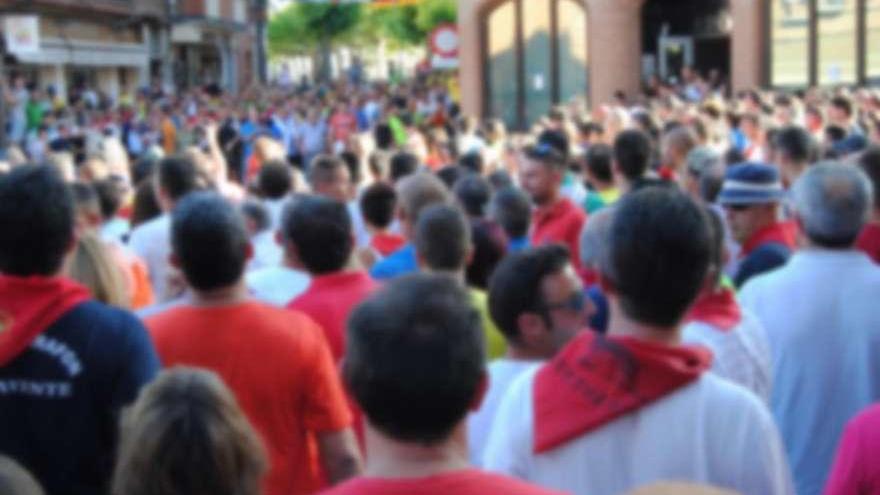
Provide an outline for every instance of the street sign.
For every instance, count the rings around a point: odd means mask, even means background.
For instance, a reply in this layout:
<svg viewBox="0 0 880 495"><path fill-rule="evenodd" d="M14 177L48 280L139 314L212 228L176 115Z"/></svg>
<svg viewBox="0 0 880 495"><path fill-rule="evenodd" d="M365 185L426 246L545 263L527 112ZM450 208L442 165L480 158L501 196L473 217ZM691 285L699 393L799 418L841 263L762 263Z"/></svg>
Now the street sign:
<svg viewBox="0 0 880 495"><path fill-rule="evenodd" d="M15 54L34 53L40 51L40 47L39 26L38 17L34 15L8 15L3 18L4 22L4 29L6 48L9 53Z"/></svg>
<svg viewBox="0 0 880 495"><path fill-rule="evenodd" d="M429 48L431 52L431 66L435 69L456 69L459 65L459 47L460 43L458 31L456 25L450 23L437 26L429 35Z"/></svg>

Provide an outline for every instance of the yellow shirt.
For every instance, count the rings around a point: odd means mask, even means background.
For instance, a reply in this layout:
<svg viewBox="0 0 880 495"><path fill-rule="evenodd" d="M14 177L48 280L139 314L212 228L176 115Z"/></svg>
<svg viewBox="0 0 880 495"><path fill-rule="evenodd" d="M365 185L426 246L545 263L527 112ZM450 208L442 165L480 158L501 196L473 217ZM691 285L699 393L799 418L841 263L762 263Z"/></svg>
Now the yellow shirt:
<svg viewBox="0 0 880 495"><path fill-rule="evenodd" d="M474 308L479 312L482 322L486 343L487 357L489 361L502 357L506 352L506 342L502 334L493 321L489 312L487 294L483 291L478 289L470 288L469 290Z"/></svg>

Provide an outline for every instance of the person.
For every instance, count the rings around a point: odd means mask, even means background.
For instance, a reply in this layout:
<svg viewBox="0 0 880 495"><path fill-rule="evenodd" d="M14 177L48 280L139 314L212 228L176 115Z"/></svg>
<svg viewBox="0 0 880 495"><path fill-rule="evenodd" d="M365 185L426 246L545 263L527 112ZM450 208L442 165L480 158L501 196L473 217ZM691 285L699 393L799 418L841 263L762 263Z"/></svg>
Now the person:
<svg viewBox="0 0 880 495"><path fill-rule="evenodd" d="M0 455L0 493L7 495L44 495L44 491L37 480L30 473L14 460L4 455Z"/></svg>
<svg viewBox="0 0 880 495"><path fill-rule="evenodd" d="M586 294L592 305L588 326L593 331L603 335L607 333L608 321L608 301L602 290L599 278L600 262L606 254L607 241L614 213L614 205L599 211L592 215L582 231L579 256L583 267L581 275L585 288ZM584 272L589 276L584 278Z"/></svg>
<svg viewBox="0 0 880 495"><path fill-rule="evenodd" d="M263 268L281 265L283 255L281 247L276 241L277 230L272 228L271 214L265 203L252 199L247 199L239 205L253 249L253 255L249 260L245 271L249 272Z"/></svg>
<svg viewBox="0 0 880 495"><path fill-rule="evenodd" d="M880 146L874 145L868 149L859 157L858 164L871 181L874 194L874 200L869 218L862 230L856 243L856 247L867 254L876 263L880 264Z"/></svg>
<svg viewBox="0 0 880 495"><path fill-rule="evenodd" d="M705 201L709 203L714 202L714 197L711 201L704 196L703 178L712 176L710 171L716 168L716 164L720 164L720 158L711 148L703 146L699 146L694 148L688 153L683 171L680 177L680 182L684 191L697 201Z"/></svg>
<svg viewBox="0 0 880 495"><path fill-rule="evenodd" d="M349 389L363 409L367 418L367 474L327 491L326 495L373 495L399 493L476 495L490 493L513 495L535 495L555 493L509 478L469 468L464 439L466 412L479 404L485 384L483 336L478 314L472 307L468 292L454 278L438 275L419 274L396 279L356 309L348 326L349 353L343 365L343 375Z"/></svg>
<svg viewBox="0 0 880 495"><path fill-rule="evenodd" d="M141 386L153 379L159 365L156 353L142 324L130 313L92 300L87 289L62 275L63 266L76 246L74 202L70 190L52 167L22 165L0 178L0 228L5 234L0 241L0 312L3 316L0 335L0 450L33 473L49 493L101 493L110 479L116 434L112 425L122 408L133 400Z"/></svg>
<svg viewBox="0 0 880 495"><path fill-rule="evenodd" d="M799 494L812 495L820 493L825 483L835 447L846 422L858 412L880 397L880 383L875 379L880 373L880 314L876 310L876 295L880 289L880 269L865 255L853 247L872 204L871 183L858 168L831 162L812 166L794 185L796 217L806 237L806 246L782 268L748 282L740 293L742 305L756 314L768 331L773 365L772 409L783 436Z"/></svg>
<svg viewBox="0 0 880 495"><path fill-rule="evenodd" d="M263 488L268 495L312 493L323 486L317 469L319 461L331 484L345 479L359 472L360 458L351 428L351 418L332 358L320 328L305 315L249 300L243 277L245 264L250 250L243 221L235 208L214 192L202 192L189 195L175 207L171 226L174 263L179 266L192 293L192 303L179 305L145 321L165 367L182 365L202 367L216 372L234 392L242 408L259 433L269 452L271 466ZM317 449L310 445L310 438L316 439Z"/></svg>
<svg viewBox="0 0 880 495"><path fill-rule="evenodd" d="M816 160L819 152L818 145L810 134L804 128L797 126L787 126L775 132L770 143L770 147L775 164L779 168L784 186L791 187L808 167L812 163Z"/></svg>
<svg viewBox="0 0 880 495"><path fill-rule="evenodd" d="M624 194L640 187L644 183L653 181L646 176L649 169L653 151L649 136L642 131L633 129L621 132L614 140L612 169L615 183L620 192Z"/></svg>
<svg viewBox="0 0 880 495"><path fill-rule="evenodd" d="M498 323L507 346L505 355L488 366L489 386L480 409L471 413L468 420L468 440L471 464L482 467L484 449L501 400L513 381L523 373L552 357L576 335L585 328L588 304L585 300L581 282L574 271L566 248L558 245L550 245L521 251L506 258L497 269L490 282L489 302L492 319Z"/></svg>
<svg viewBox="0 0 880 495"><path fill-rule="evenodd" d="M393 187L383 182L377 182L366 188L359 199L360 212L370 236L369 246L382 257L387 257L405 245L406 241L404 237L390 231L397 203L397 195Z"/></svg>
<svg viewBox="0 0 880 495"><path fill-rule="evenodd" d="M221 495L258 495L262 493L261 482L267 466L266 451L254 429L245 416L231 391L215 373L195 368L176 367L160 373L155 380L142 390L137 400L123 415L120 428L120 445L111 488L112 495L181 495L197 493L209 493Z"/></svg>
<svg viewBox="0 0 880 495"><path fill-rule="evenodd" d="M401 234L408 240L405 245L385 258L377 262L370 270L370 275L376 280L386 280L418 271L418 266L413 241L414 229L420 213L426 208L434 204L451 202L451 198L447 188L437 177L429 173L423 172L410 175L400 180L396 187L399 201L396 214L401 226Z"/></svg>
<svg viewBox="0 0 880 495"><path fill-rule="evenodd" d="M466 278L466 267L474 252L471 234L471 228L463 213L456 207L445 204L437 204L426 208L420 215L416 226L415 239L416 254L421 270L430 273L440 273L453 276L464 286L468 286ZM468 290L474 307L480 314L486 338L487 359L492 360L504 355L505 350L505 341L489 313L487 293L471 285Z"/></svg>
<svg viewBox="0 0 880 495"><path fill-rule="evenodd" d="M75 252L66 271L71 278L88 288L95 300L108 305L124 309L130 309L130 302L129 293L123 273L115 262L110 251L94 233L84 233L78 238Z"/></svg>
<svg viewBox="0 0 880 495"><path fill-rule="evenodd" d="M314 193L320 195L345 203L349 201L351 194L351 183L348 169L345 164L340 158L330 155L320 155L314 159L309 170L308 177L309 183Z"/></svg>
<svg viewBox="0 0 880 495"><path fill-rule="evenodd" d="M393 184L397 184L401 180L406 177L414 174L419 171L420 166L420 162L418 158L415 154L405 151L401 151L392 155L389 164L389 178Z"/></svg>
<svg viewBox="0 0 880 495"><path fill-rule="evenodd" d="M710 237L702 209L684 193L671 188L650 187L627 195L615 206L606 255L601 262L601 284L611 307L608 337L586 332L576 337L546 365L526 372L512 384L498 411L485 453L486 468L574 494L618 494L649 482L673 479L711 484L751 494L793 494L790 478L778 433L768 410L753 394L708 372L712 355L704 349L680 345L681 322L703 284L710 260Z"/></svg>
<svg viewBox="0 0 880 495"><path fill-rule="evenodd" d="M761 114L752 112L747 112L741 116L740 125L740 129L745 137L747 144L743 151L743 154L746 160L754 162L764 162L767 158L767 134L765 118Z"/></svg>
<svg viewBox="0 0 880 495"><path fill-rule="evenodd" d="M773 166L760 163L748 162L729 167L717 202L724 208L729 227L734 238L740 245L739 264L734 277L734 284L739 289L752 277L775 269L785 264L797 245L796 235L790 225L780 221L780 203L783 197L783 189L778 170Z"/></svg>
<svg viewBox="0 0 880 495"><path fill-rule="evenodd" d="M613 150L609 145L602 143L597 143L589 146L585 155L585 171L586 179L591 187L584 202L583 207L588 214L594 213L601 209L614 203L620 198L620 192L614 182L612 171Z"/></svg>
<svg viewBox="0 0 880 495"><path fill-rule="evenodd" d="M521 183L524 190L530 197L535 207L532 219L532 228L529 242L534 246L550 243L560 243L568 247L571 252L578 252L579 235L587 217L584 211L567 198L560 196L560 186L565 169L565 162L561 154L552 146L544 143L525 148L521 156ZM574 260L574 266L580 267L579 260Z"/></svg>
<svg viewBox="0 0 880 495"><path fill-rule="evenodd" d="M293 175L290 169L284 162L277 160L270 160L260 170L257 177L257 186L261 195L263 204L267 210L270 218L270 230L274 232L280 227L284 206L289 199L294 185Z"/></svg>
<svg viewBox="0 0 880 495"><path fill-rule="evenodd" d="M353 308L377 289L377 285L366 272L353 266L352 257L354 250L352 226L345 204L331 199L317 196L309 196L301 199L287 209L285 213L281 236L288 267L307 272L312 279L309 288L287 304L287 308L304 313L317 323L322 329L334 360L338 363L345 354L345 324Z"/></svg>
<svg viewBox="0 0 880 495"><path fill-rule="evenodd" d="M662 138L661 160L663 164L663 170L668 174L668 178L681 177L686 172L688 161L688 156L693 149L697 148L698 144L697 138L688 126L677 126L667 131Z"/></svg>
<svg viewBox="0 0 880 495"><path fill-rule="evenodd" d="M197 173L195 165L188 158L173 156L159 161L157 172L154 174L153 185L155 195L163 213L158 217L134 228L129 241L129 246L135 254L146 262L156 302L161 303L174 299L180 290L171 281L173 275L168 262L171 252L170 232L171 212L182 198L197 188Z"/></svg>
<svg viewBox="0 0 880 495"><path fill-rule="evenodd" d="M880 472L875 454L880 448L880 405L875 404L860 413L848 423L841 438L829 477L823 493L825 495L873 494L880 492Z"/></svg>
<svg viewBox="0 0 880 495"><path fill-rule="evenodd" d="M853 101L845 95L837 95L830 100L827 112L828 121L830 125L838 126L845 130L846 135L864 135L864 130L854 122L854 116Z"/></svg>
<svg viewBox="0 0 880 495"><path fill-rule="evenodd" d="M92 184L98 197L102 220L99 234L102 239L109 242L124 242L128 235L131 228L130 222L119 214L126 195L126 187L122 181L113 176L103 180L97 181Z"/></svg>
<svg viewBox="0 0 880 495"><path fill-rule="evenodd" d="M490 218L504 230L508 240L506 248L507 253L513 253L521 251L529 247L529 241L528 234L531 223L531 206L529 197L518 188L511 186L507 186L494 194L490 203L489 214Z"/></svg>
<svg viewBox="0 0 880 495"><path fill-rule="evenodd" d="M723 268L727 261L723 222L713 209L705 207L711 238L711 250L710 267L702 290L686 316L682 334L682 342L703 346L711 350L713 355L712 370L719 376L747 388L769 405L771 385L770 352L765 329L754 313L742 308L737 299L734 289L723 280Z"/></svg>

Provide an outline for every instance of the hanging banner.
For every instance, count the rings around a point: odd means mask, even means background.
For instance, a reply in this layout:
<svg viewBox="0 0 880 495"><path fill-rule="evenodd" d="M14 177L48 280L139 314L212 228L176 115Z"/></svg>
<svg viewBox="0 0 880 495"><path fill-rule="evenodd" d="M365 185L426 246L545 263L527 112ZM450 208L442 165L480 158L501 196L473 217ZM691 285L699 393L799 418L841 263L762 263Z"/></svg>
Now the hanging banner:
<svg viewBox="0 0 880 495"><path fill-rule="evenodd" d="M30 15L10 15L3 18L3 29L5 38L6 48L9 53L16 54L22 54L39 52L40 48L39 33L39 25L38 16Z"/></svg>

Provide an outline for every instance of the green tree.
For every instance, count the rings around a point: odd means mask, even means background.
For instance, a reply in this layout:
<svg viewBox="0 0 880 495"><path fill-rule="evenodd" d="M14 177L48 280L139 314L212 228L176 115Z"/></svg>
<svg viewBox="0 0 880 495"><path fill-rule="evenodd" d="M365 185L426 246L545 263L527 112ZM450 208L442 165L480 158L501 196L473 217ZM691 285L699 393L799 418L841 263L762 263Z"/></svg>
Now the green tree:
<svg viewBox="0 0 880 495"><path fill-rule="evenodd" d="M426 37L436 26L445 23L457 23L457 3L453 0L423 0L418 6L418 10L415 21L418 28L424 32Z"/></svg>
<svg viewBox="0 0 880 495"><path fill-rule="evenodd" d="M455 23L457 19L457 6L455 0L423 0L416 5L377 9L373 9L364 17L363 26L368 31L377 31L380 36L399 46L418 46L424 44L428 35L437 25L448 22Z"/></svg>

